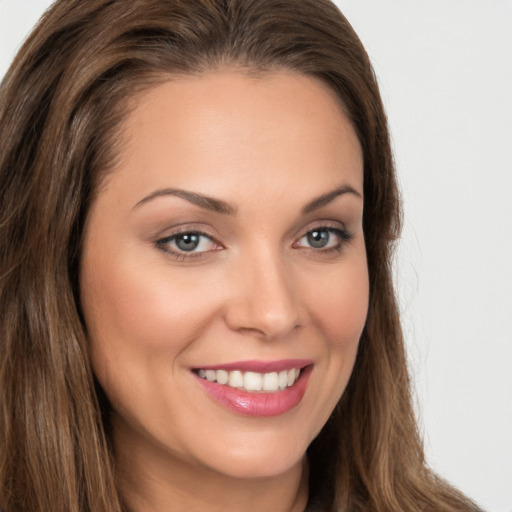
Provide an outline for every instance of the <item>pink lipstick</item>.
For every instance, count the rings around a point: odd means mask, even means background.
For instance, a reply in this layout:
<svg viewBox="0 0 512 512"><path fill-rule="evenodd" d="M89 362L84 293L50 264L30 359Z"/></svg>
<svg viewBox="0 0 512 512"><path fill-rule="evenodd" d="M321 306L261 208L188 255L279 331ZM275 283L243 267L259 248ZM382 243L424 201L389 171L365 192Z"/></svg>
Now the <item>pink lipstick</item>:
<svg viewBox="0 0 512 512"><path fill-rule="evenodd" d="M305 393L312 368L312 361L300 359L289 359L285 360L267 362L261 361L245 361L194 368L193 372L199 384L211 398L221 405L239 414L250 416L268 417L281 415L296 407L301 401Z"/></svg>

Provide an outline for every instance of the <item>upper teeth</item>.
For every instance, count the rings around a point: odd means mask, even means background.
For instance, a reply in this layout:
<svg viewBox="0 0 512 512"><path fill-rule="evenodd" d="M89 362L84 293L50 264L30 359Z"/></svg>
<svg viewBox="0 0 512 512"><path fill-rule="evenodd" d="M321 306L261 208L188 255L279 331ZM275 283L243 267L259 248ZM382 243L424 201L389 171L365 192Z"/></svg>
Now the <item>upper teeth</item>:
<svg viewBox="0 0 512 512"><path fill-rule="evenodd" d="M271 391L283 390L288 387L293 385L299 376L300 372L299 368L289 369L278 372L263 373L234 371L216 370L206 370L200 369L197 375L210 381L236 388L243 388L247 391Z"/></svg>

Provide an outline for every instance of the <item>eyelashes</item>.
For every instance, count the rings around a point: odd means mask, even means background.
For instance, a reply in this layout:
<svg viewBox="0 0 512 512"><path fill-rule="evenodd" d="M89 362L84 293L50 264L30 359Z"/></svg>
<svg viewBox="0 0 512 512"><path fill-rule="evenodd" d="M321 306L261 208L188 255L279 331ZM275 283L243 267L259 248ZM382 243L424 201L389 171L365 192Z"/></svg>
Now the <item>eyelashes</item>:
<svg viewBox="0 0 512 512"><path fill-rule="evenodd" d="M216 241L213 237L203 232L195 230L183 229L169 236L156 241L156 247L174 257L178 260L185 260L200 257L209 252L223 249L223 246Z"/></svg>
<svg viewBox="0 0 512 512"><path fill-rule="evenodd" d="M304 247L323 252L333 250L341 251L344 245L350 241L353 237L353 235L344 229L323 226L310 230L297 241L293 245L293 247Z"/></svg>
<svg viewBox="0 0 512 512"><path fill-rule="evenodd" d="M161 250L170 255L179 261L183 261L200 258L211 252L224 249L224 246L220 243L212 236L204 232L197 230L185 228L166 237L159 239L155 242L156 247ZM292 244L293 249L303 249L314 254L325 255L335 252L341 252L345 246L353 239L354 235L343 228L325 225L322 225L306 231L297 241Z"/></svg>
<svg viewBox="0 0 512 512"><path fill-rule="evenodd" d="M215 249L216 244L211 237L204 233L193 231L187 231L172 235L157 242L161 248L166 248L171 252L187 254L188 253L201 253L208 252Z"/></svg>

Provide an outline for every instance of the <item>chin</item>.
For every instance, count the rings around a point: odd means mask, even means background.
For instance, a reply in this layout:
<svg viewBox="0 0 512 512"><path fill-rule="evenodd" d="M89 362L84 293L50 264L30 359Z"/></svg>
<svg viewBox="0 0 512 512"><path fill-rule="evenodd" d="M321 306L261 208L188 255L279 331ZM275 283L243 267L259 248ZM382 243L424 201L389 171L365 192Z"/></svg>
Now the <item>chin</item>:
<svg viewBox="0 0 512 512"><path fill-rule="evenodd" d="M288 432L279 433L267 431L263 434L256 432L247 432L243 435L234 436L226 435L223 440L201 447L201 453L197 453L197 459L200 465L209 467L216 472L235 478L250 479L270 478L282 475L301 467L308 447L311 441L308 436L301 434L295 434Z"/></svg>
<svg viewBox="0 0 512 512"><path fill-rule="evenodd" d="M245 453L240 456L234 453L217 460L217 463L211 466L216 472L235 478L246 479L256 479L275 478L293 471L301 466L305 456L305 452L296 453L293 449L288 452L271 454L266 451L252 454Z"/></svg>

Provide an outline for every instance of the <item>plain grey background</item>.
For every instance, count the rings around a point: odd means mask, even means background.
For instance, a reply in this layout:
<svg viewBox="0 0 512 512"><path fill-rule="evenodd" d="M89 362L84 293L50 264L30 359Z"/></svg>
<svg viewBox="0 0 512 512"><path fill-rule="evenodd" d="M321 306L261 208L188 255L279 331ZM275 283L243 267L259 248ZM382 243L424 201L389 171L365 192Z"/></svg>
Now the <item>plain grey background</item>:
<svg viewBox="0 0 512 512"><path fill-rule="evenodd" d="M492 512L512 512L512 58L512 0L336 0L360 36L374 64L389 117L405 210L405 226L395 265L404 326L417 395L417 409L426 440L426 453L431 466ZM0 78L5 72L16 51L44 9L51 4L46 0L0 0Z"/></svg>

